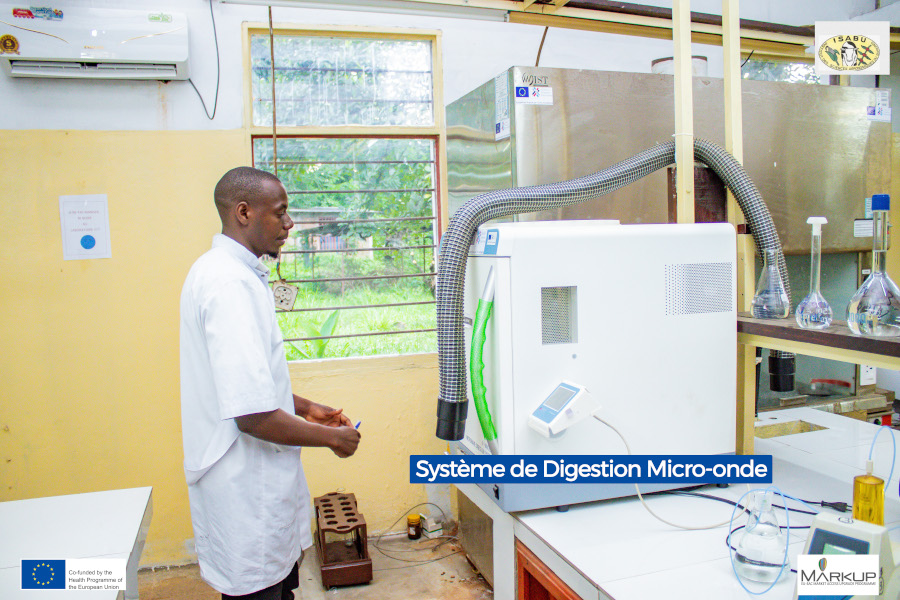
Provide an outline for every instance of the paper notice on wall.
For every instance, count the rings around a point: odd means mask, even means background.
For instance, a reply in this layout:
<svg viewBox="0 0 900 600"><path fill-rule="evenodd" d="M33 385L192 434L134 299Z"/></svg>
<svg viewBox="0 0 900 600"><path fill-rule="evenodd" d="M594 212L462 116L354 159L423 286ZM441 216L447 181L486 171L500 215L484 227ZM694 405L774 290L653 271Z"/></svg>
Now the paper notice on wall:
<svg viewBox="0 0 900 600"><path fill-rule="evenodd" d="M91 195L59 196L60 215L64 260L111 258L110 231L108 213L108 203L106 194L95 194Z"/></svg>

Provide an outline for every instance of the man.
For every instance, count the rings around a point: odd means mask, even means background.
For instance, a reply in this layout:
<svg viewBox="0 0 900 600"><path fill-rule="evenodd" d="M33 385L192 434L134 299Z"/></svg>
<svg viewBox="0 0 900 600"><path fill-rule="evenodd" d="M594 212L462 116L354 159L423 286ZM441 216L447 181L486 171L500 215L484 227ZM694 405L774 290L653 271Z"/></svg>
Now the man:
<svg viewBox="0 0 900 600"><path fill-rule="evenodd" d="M222 234L214 236L212 249L197 260L186 279L181 296L181 369L182 419L186 474L196 546L202 577L225 598L242 597L257 600L289 600L298 584L298 562L303 550L312 544L310 529L310 499L300 458L300 446L328 447L341 458L351 456L356 450L361 436L342 412L293 395L271 291L267 284L269 271L259 260L263 255L275 256L294 224L287 213L288 196L281 182L269 173L242 166L225 174L216 187L214 197L222 224Z"/></svg>

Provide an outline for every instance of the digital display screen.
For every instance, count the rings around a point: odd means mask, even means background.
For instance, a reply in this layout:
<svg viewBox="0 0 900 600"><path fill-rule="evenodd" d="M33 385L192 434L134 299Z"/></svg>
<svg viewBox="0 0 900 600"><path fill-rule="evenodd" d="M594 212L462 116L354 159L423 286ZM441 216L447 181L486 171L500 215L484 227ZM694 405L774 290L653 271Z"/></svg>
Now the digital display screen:
<svg viewBox="0 0 900 600"><path fill-rule="evenodd" d="M822 554L827 555L854 555L857 553L850 549L834 545L826 542L823 546Z"/></svg>
<svg viewBox="0 0 900 600"><path fill-rule="evenodd" d="M543 406L557 412L577 393L575 391L561 387L557 387L551 395L544 401Z"/></svg>

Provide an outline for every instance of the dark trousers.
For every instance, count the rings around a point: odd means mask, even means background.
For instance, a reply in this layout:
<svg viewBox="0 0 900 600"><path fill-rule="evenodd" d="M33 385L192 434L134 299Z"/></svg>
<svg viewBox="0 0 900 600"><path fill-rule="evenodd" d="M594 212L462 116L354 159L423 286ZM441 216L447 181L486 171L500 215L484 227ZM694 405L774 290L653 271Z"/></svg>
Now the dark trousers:
<svg viewBox="0 0 900 600"><path fill-rule="evenodd" d="M299 572L298 574L299 563L295 563L292 569L285 579L280 582L269 587L246 595L238 596L230 596L222 593L222 600L294 600L293 590L299 586Z"/></svg>

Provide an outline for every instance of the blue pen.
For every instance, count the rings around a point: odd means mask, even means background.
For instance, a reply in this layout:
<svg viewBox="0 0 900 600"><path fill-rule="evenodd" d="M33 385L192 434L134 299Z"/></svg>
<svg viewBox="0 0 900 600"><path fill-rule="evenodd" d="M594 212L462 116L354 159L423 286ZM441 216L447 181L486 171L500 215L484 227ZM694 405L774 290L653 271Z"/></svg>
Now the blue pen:
<svg viewBox="0 0 900 600"><path fill-rule="evenodd" d="M359 429L359 428L361 424L361 420L359 421L358 421L354 427L355 429Z"/></svg>

